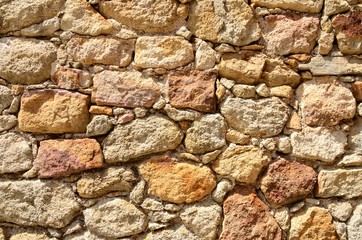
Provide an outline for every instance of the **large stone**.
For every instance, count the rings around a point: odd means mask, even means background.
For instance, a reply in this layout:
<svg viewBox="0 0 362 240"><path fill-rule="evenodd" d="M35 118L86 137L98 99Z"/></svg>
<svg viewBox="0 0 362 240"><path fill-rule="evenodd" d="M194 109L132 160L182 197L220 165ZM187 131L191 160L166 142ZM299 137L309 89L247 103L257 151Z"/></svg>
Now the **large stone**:
<svg viewBox="0 0 362 240"><path fill-rule="evenodd" d="M360 203L361 204L357 205L350 219L347 224L347 228L348 238L350 240L358 240L362 239L362 217L361 219L362 213L362 204Z"/></svg>
<svg viewBox="0 0 362 240"><path fill-rule="evenodd" d="M35 84L43 82L50 78L51 67L51 63L56 60L57 55L55 46L49 41L26 38L5 37L5 38L0 39L0 55L2 59L0 62L0 77L13 84Z"/></svg>
<svg viewBox="0 0 362 240"><path fill-rule="evenodd" d="M223 1L219 0L208 1L207 0L192 1L187 25L191 32L199 38L210 41L220 43L227 43L239 46L242 46L258 40L261 36L260 29L256 20L255 20L252 8L244 1L230 0Z"/></svg>
<svg viewBox="0 0 362 240"><path fill-rule="evenodd" d="M240 131L245 134L260 137L269 137L277 135L281 132L288 119L289 108L279 99L274 97L265 99L258 100L231 98L226 99L221 105L221 112L226 119L229 125L235 129Z"/></svg>
<svg viewBox="0 0 362 240"><path fill-rule="evenodd" d="M269 87L273 87L285 85L288 85L294 88L295 87L299 84L301 79L300 75L292 70L281 61L276 59L267 59L266 61L266 65L263 71L262 78L261 82L265 82Z"/></svg>
<svg viewBox="0 0 362 240"><path fill-rule="evenodd" d="M270 203L274 206L280 206L297 201L304 198L310 194L313 190L317 179L317 175L315 171L310 167L301 163L288 161L284 159L281 159L269 165L267 170L265 174L261 180L261 189L269 203Z"/></svg>
<svg viewBox="0 0 362 240"><path fill-rule="evenodd" d="M257 239L274 240L282 240L282 233L276 221L270 213L268 208L257 196L254 191L249 188L235 187L231 194L226 199L223 204L224 215L223 228L220 238L220 240L238 239L249 240Z"/></svg>
<svg viewBox="0 0 362 240"><path fill-rule="evenodd" d="M116 38L99 36L99 37L88 38L86 37L74 37L70 39L66 46L67 52L72 56L74 60L86 65L99 64L115 65L123 67L127 66L131 63L132 59L132 55L134 50L134 40L123 40Z"/></svg>
<svg viewBox="0 0 362 240"><path fill-rule="evenodd" d="M121 1L113 0L111 1L102 1L99 6L101 14L108 18L114 19L125 25L129 26L135 29L150 33L164 33L173 31L177 29L182 25L183 25L187 16L187 5L179 4L177 0L153 0L139 1L135 0L127 1Z"/></svg>
<svg viewBox="0 0 362 240"><path fill-rule="evenodd" d="M204 166L201 167L193 164L188 163L178 162L166 156L162 157L156 157L147 161L142 163L139 167L139 171L148 184L148 190L149 194L154 195L165 201L176 203L190 203L201 199L210 193L216 187L216 178L212 172L208 167Z"/></svg>
<svg viewBox="0 0 362 240"><path fill-rule="evenodd" d="M83 211L85 224L90 231L95 233L98 235L111 238L117 238L134 235L139 233L143 231L147 226L147 219L146 215L132 204L122 199L115 198L113 199L106 199L99 202L95 205Z"/></svg>
<svg viewBox="0 0 362 240"><path fill-rule="evenodd" d="M175 224L175 225L169 228L164 229L157 231L152 232L138 236L136 239L139 240L190 240L202 240L202 238L200 238L193 233L183 225L177 224Z"/></svg>
<svg viewBox="0 0 362 240"><path fill-rule="evenodd" d="M297 11L303 12L318 13L320 12L323 6L323 0L305 0L301 2L302 1L296 0L253 0L250 2L255 3L256 6L271 8L279 8Z"/></svg>
<svg viewBox="0 0 362 240"><path fill-rule="evenodd" d="M75 195L71 189L65 184L59 182L34 180L35 181L4 181L0 182L0 195L1 199L0 204L0 221L10 222L21 225L30 226L36 226L38 225L46 227L60 228L65 226L71 222L73 218L77 215L80 208L76 200Z"/></svg>
<svg viewBox="0 0 362 240"><path fill-rule="evenodd" d="M117 125L115 128L102 143L103 147L103 151L106 162L110 163L119 162L125 162L138 157L154 153L156 153L174 149L181 143L183 136L180 128L174 123L168 119L157 115L153 115L145 118L135 120L125 125Z"/></svg>
<svg viewBox="0 0 362 240"><path fill-rule="evenodd" d="M181 37L175 36L144 36L138 38L136 42L135 51L135 56L134 61L137 66L143 68L160 68L173 69L187 64L194 60L194 55L192 45L188 41Z"/></svg>
<svg viewBox="0 0 362 240"><path fill-rule="evenodd" d="M355 75L362 74L362 60L358 58L352 57L342 57L316 56L311 59L310 63L306 64L299 64L299 70L310 70L314 76L333 75Z"/></svg>
<svg viewBox="0 0 362 240"><path fill-rule="evenodd" d="M355 122L355 125L350 129L350 133L348 137L348 148L354 152L358 154L362 154L362 118L357 118Z"/></svg>
<svg viewBox="0 0 362 240"><path fill-rule="evenodd" d="M256 181L260 172L264 166L268 164L269 160L268 156L263 154L263 152L258 147L250 146L236 146L227 148L223 153L221 153L215 161L212 166L214 171L219 174L224 176L233 177L237 182L245 183L254 184Z"/></svg>
<svg viewBox="0 0 362 240"><path fill-rule="evenodd" d="M5 109L9 107L11 104L13 100L13 96L11 91L8 87L0 85L0 99L1 97L0 106L0 113Z"/></svg>
<svg viewBox="0 0 362 240"><path fill-rule="evenodd" d="M356 101L351 91L339 82L336 77L318 77L304 83L299 86L296 92L297 98L300 103L300 107L304 123L310 126L330 126L337 125L341 120L354 118L356 110Z"/></svg>
<svg viewBox="0 0 362 240"><path fill-rule="evenodd" d="M38 90L34 91L29 91L24 93L21 100L21 108L18 117L20 130L27 132L48 133L82 132L85 132L89 119L88 107L89 103L89 97L79 93L75 93L63 90Z"/></svg>

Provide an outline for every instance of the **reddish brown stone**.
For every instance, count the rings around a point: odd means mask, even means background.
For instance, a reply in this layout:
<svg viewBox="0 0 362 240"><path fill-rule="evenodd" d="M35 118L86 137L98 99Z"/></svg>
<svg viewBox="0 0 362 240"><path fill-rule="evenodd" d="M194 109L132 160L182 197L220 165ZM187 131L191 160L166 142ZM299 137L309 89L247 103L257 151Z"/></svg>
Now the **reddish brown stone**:
<svg viewBox="0 0 362 240"><path fill-rule="evenodd" d="M39 178L46 178L67 176L72 174L81 172L88 169L99 168L103 166L103 157L99 143L93 139L78 139L74 140L47 140L40 142L40 145L37 157L34 164L37 170Z"/></svg>
<svg viewBox="0 0 362 240"><path fill-rule="evenodd" d="M52 71L52 75L51 77L53 81L54 82L61 88L72 90L77 90L77 89L89 87L91 84L91 75L87 72L82 70L69 68L61 66L62 67L58 67Z"/></svg>
<svg viewBox="0 0 362 240"><path fill-rule="evenodd" d="M344 33L346 36L351 37L362 37L362 26L361 22L362 18L362 11L354 11L356 12L352 12L346 16L347 15L338 15L333 21L333 26Z"/></svg>
<svg viewBox="0 0 362 240"><path fill-rule="evenodd" d="M180 108L191 108L199 111L206 112L215 112L216 108L215 88L216 74L212 73L202 72L204 71L191 70L193 71L181 71L175 72L170 74L168 78L169 88L169 94L170 102L173 107Z"/></svg>
<svg viewBox="0 0 362 240"><path fill-rule="evenodd" d="M362 101L362 81L357 81L351 84L351 88L353 95L357 101Z"/></svg>

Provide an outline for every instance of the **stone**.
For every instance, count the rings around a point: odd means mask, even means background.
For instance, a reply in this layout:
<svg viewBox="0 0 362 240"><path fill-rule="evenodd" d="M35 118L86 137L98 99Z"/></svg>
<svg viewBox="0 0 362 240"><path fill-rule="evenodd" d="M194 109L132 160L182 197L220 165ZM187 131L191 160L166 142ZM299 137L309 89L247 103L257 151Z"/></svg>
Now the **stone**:
<svg viewBox="0 0 362 240"><path fill-rule="evenodd" d="M301 2L297 0L253 0L250 2L255 3L256 7L257 6L269 8L278 8L297 11L303 12L318 13L321 11L323 4L323 0L308 0Z"/></svg>
<svg viewBox="0 0 362 240"><path fill-rule="evenodd" d="M251 188L243 187L235 187L231 194L226 199L223 204L224 219L223 224L223 229L219 240L240 239L250 240L255 239L278 240L282 240L282 233L280 228L275 220L269 211L268 207L260 200Z"/></svg>
<svg viewBox="0 0 362 240"><path fill-rule="evenodd" d="M319 26L319 19L318 15L304 15L293 13L286 14L269 15L265 17L260 21L260 25L267 52L273 55L287 55L293 53L310 53L314 47L318 36ZM289 40L293 38L293 42ZM297 7L300 7L299 2Z"/></svg>
<svg viewBox="0 0 362 240"><path fill-rule="evenodd" d="M12 128L17 125L18 122L16 116L12 115L0 115L0 132L8 130Z"/></svg>
<svg viewBox="0 0 362 240"><path fill-rule="evenodd" d="M218 183L215 189L212 193L212 199L218 203L222 203L224 199L224 198L229 191L234 187L234 185L230 180L226 179L221 179Z"/></svg>
<svg viewBox="0 0 362 240"><path fill-rule="evenodd" d="M216 60L216 51L211 48L205 41L202 41L197 49L195 56L195 68L199 70L204 70L211 69L215 66Z"/></svg>
<svg viewBox="0 0 362 240"><path fill-rule="evenodd" d="M328 209L334 218L335 218L340 221L344 222L348 220L351 215L353 211L353 207L352 207L351 203L347 202L333 202L329 204L328 205Z"/></svg>
<svg viewBox="0 0 362 240"><path fill-rule="evenodd" d="M361 133L362 125L362 118L357 118L355 122L355 124L350 130L350 132L348 138L348 148L354 152L358 154L362 154L362 131Z"/></svg>
<svg viewBox="0 0 362 240"><path fill-rule="evenodd" d="M347 229L348 239L351 240L357 240L361 239L362 235L362 217L361 219L362 213L362 205L361 203L356 206L350 219L347 224Z"/></svg>
<svg viewBox="0 0 362 240"><path fill-rule="evenodd" d="M101 236L111 238L117 238L129 236L142 232L147 226L147 219L146 215L132 204L122 199L118 198L114 198L112 199L107 199L100 201L95 205L86 209L83 211L85 224L89 231Z"/></svg>
<svg viewBox="0 0 362 240"><path fill-rule="evenodd" d="M83 70L70 68L62 66L52 65L51 79L58 87L69 90L76 90L84 88L90 87L93 83L91 74L88 72Z"/></svg>
<svg viewBox="0 0 362 240"><path fill-rule="evenodd" d="M254 17L253 10L246 2L233 0L220 1L220 0L211 2L206 0L199 0L191 3L187 26L196 37L213 42L220 43L228 43L233 45L242 46L258 40L261 36L260 29L256 20Z"/></svg>
<svg viewBox="0 0 362 240"><path fill-rule="evenodd" d="M356 81L351 84L351 90L355 99L359 102L362 101L362 81Z"/></svg>
<svg viewBox="0 0 362 240"><path fill-rule="evenodd" d="M177 121L193 121L201 116L201 114L196 111L187 109L183 110L174 108L169 104L166 104L165 108L164 106L164 109L166 113L172 120Z"/></svg>
<svg viewBox="0 0 362 240"><path fill-rule="evenodd" d="M227 127L223 117L219 114L208 114L210 115L205 115L199 119L193 122L193 123L186 133L186 137L184 141L185 146L187 151L194 154L201 154L215 150L220 148L226 144L225 137ZM211 129L210 126L214 126Z"/></svg>
<svg viewBox="0 0 362 240"><path fill-rule="evenodd" d="M4 231L1 227L0 230L0 240L5 240Z"/></svg>
<svg viewBox="0 0 362 240"><path fill-rule="evenodd" d="M261 189L264 195L270 204L277 207L301 200L311 194L314 188L317 179L317 175L313 168L295 161L290 161L283 159L281 159L269 165L266 171L261 180Z"/></svg>
<svg viewBox="0 0 362 240"><path fill-rule="evenodd" d="M46 231L44 231L32 229L18 228L20 229L11 229L10 233L10 237L9 240L22 240L26 239L39 240L52 240L55 238L51 238L47 235Z"/></svg>
<svg viewBox="0 0 362 240"><path fill-rule="evenodd" d="M14 97L13 96L11 91L8 87L0 85L0 99L1 97L0 106L0 113L5 109L9 107L10 106L12 102Z"/></svg>
<svg viewBox="0 0 362 240"><path fill-rule="evenodd" d="M263 167L269 163L269 157L263 153L260 148L248 145L250 146L231 146L227 148L224 152L219 155L217 159L213 162L212 167L215 172L223 176L233 177L237 182L251 184L255 184L259 174Z"/></svg>
<svg viewBox="0 0 362 240"><path fill-rule="evenodd" d="M132 60L132 56L134 49L134 40L123 40L116 38L100 36L96 37L72 37L66 45L66 50L68 53L74 60L86 65L99 64L114 65L122 67L126 67L130 64Z"/></svg>
<svg viewBox="0 0 362 240"><path fill-rule="evenodd" d="M89 110L89 113L96 115L105 115L112 116L113 114L113 110L111 107L99 106L92 105ZM114 114L114 115L118 115L116 114Z"/></svg>
<svg viewBox="0 0 362 240"><path fill-rule="evenodd" d="M226 134L226 140L233 143L241 145L245 145L249 143L250 139L250 136L244 134L238 131L234 130L230 129L232 130L228 130L228 132Z"/></svg>
<svg viewBox="0 0 362 240"><path fill-rule="evenodd" d="M248 135L255 137L269 137L277 135L281 132L288 118L289 108L279 99L274 97L258 100L246 99L232 98L228 98L223 102L221 104L220 110L229 125L236 130Z"/></svg>
<svg viewBox="0 0 362 240"><path fill-rule="evenodd" d="M9 173L14 173L29 170L32 166L32 162L33 158L32 151L31 147L28 142L24 137L16 133L11 132L0 135L0 174Z"/></svg>
<svg viewBox="0 0 362 240"><path fill-rule="evenodd" d="M175 33L175 35L183 37L187 40L190 40L192 36L192 34L185 26L181 26Z"/></svg>
<svg viewBox="0 0 362 240"><path fill-rule="evenodd" d="M283 231L288 231L290 227L290 222L289 209L286 207L280 207L282 208L275 209L274 217L277 222Z"/></svg>
<svg viewBox="0 0 362 240"><path fill-rule="evenodd" d="M324 198L333 197L342 197L348 199L362 196L362 169L353 169L349 170L341 169L337 169L335 170L324 170L320 171L318 177L318 181L317 196Z"/></svg>
<svg viewBox="0 0 362 240"><path fill-rule="evenodd" d="M347 225L345 223L334 221L334 223L336 230L337 235L339 240L348 240L347 235Z"/></svg>
<svg viewBox="0 0 362 240"><path fill-rule="evenodd" d="M183 138L183 134L178 126L167 118L157 115L153 115L148 117L140 119L137 119L125 125L118 125L106 138L102 143L104 156L107 163L124 162L146 155L165 151L175 149L181 142Z"/></svg>
<svg viewBox="0 0 362 240"><path fill-rule="evenodd" d="M332 49L333 48L333 44L334 40L335 37L333 32L326 32L322 31L319 37L318 42L318 53L322 55L328 55Z"/></svg>
<svg viewBox="0 0 362 240"><path fill-rule="evenodd" d="M292 154L293 156L309 160L320 161L326 163L333 163L338 156L342 155L345 151L344 147L345 147L347 143L347 139L345 133L341 131L335 130L331 130L324 128L311 128L307 127L301 132L293 132L291 135L291 142L293 149ZM318 148L315 147L318 146Z"/></svg>
<svg viewBox="0 0 362 240"><path fill-rule="evenodd" d="M332 221L332 217L330 213L326 209L317 207L310 207L305 211L296 215L291 220L291 224L289 238L291 240L304 239L308 240L317 239L324 239L337 240L336 231L335 227Z"/></svg>
<svg viewBox="0 0 362 240"><path fill-rule="evenodd" d="M293 111L289 119L286 124L286 127L290 129L301 130L302 130L302 126L301 121L299 117L297 112L295 111Z"/></svg>
<svg viewBox="0 0 362 240"><path fill-rule="evenodd" d="M65 184L59 182L34 180L28 181L4 181L0 182L0 196L2 200L0 203L0 210L2 214L0 216L0 221L11 222L19 225L30 226L38 226L58 228L62 228L71 222L74 217L78 214L80 207L77 202L74 194L70 187Z"/></svg>
<svg viewBox="0 0 362 240"><path fill-rule="evenodd" d="M169 74L168 79L168 94L170 101L171 105L176 108L189 108L197 110L203 112L215 112L216 110L215 83L217 75L213 73L209 73L202 71L193 70L189 71L179 71Z"/></svg>
<svg viewBox="0 0 362 240"><path fill-rule="evenodd" d="M181 240L185 239L190 240L202 240L198 237L187 228L184 225L176 224L174 226L157 231L152 231L139 236L135 239L140 240L145 240L149 239L156 240Z"/></svg>
<svg viewBox="0 0 362 240"><path fill-rule="evenodd" d="M350 8L348 1L344 0L325 0L324 14L328 16L337 14L343 12L348 11Z"/></svg>
<svg viewBox="0 0 362 240"><path fill-rule="evenodd" d="M178 162L167 156L160 157L156 157L140 164L139 169L141 176L147 181L148 187L148 193L158 197L162 200L174 203L189 203L197 201L201 199L212 192L216 185L216 178L209 167L204 166L198 167L200 166L189 163Z"/></svg>
<svg viewBox="0 0 362 240"><path fill-rule="evenodd" d="M146 183L144 180L142 180L138 182L130 193L130 201L135 204L139 205L143 202L145 193Z"/></svg>
<svg viewBox="0 0 362 240"><path fill-rule="evenodd" d="M55 32L60 29L60 20L58 17L54 17L49 19L48 19L38 24L31 25L31 26L21 29L21 31L20 31L22 36L34 37L45 36L53 36L54 32Z"/></svg>
<svg viewBox="0 0 362 240"><path fill-rule="evenodd" d="M270 95L270 90L267 86L266 84L262 83L256 86L256 92L259 96L264 97L269 97Z"/></svg>
<svg viewBox="0 0 362 240"><path fill-rule="evenodd" d="M111 131L113 127L112 121L111 120L108 116L104 115L97 115L93 117L91 121L87 126L87 130L86 132L87 136L95 136L104 135Z"/></svg>
<svg viewBox="0 0 362 240"><path fill-rule="evenodd" d="M125 2L113 0L112 1L100 2L99 8L102 15L108 18L114 19L123 24L138 30L148 33L165 33L174 31L184 24L187 16L187 8L184 4L179 4L177 0L161 0L151 1L149 0L141 2L135 1L134 0Z"/></svg>
<svg viewBox="0 0 362 240"><path fill-rule="evenodd" d="M278 140L277 147L277 151L283 153L287 154L291 153L292 149L290 138L285 136L281 136Z"/></svg>
<svg viewBox="0 0 362 240"><path fill-rule="evenodd" d="M216 151L209 152L201 156L201 161L203 164L207 164L215 160L217 157L222 151L223 150L214 150Z"/></svg>
<svg viewBox="0 0 362 240"><path fill-rule="evenodd" d="M55 61L57 56L56 49L54 45L50 41L27 38L4 37L0 39L0 54L3 58L0 62L0 77L13 84L34 84L41 83L50 78L51 63Z"/></svg>
<svg viewBox="0 0 362 240"><path fill-rule="evenodd" d="M301 78L299 74L295 72L286 65L281 61L276 59L268 59L267 58L265 67L263 71L262 78L261 82L265 82L268 87L275 87L284 85L288 85L294 88L298 85L299 85Z"/></svg>
<svg viewBox="0 0 362 240"><path fill-rule="evenodd" d="M82 232L81 232L65 236L64 240L106 240L108 239L99 236L92 233L87 230Z"/></svg>
<svg viewBox="0 0 362 240"><path fill-rule="evenodd" d="M279 86L270 88L270 95L276 97L284 98L288 99L292 99L294 95L294 91L293 91L292 87L285 85L281 86Z"/></svg>
<svg viewBox="0 0 362 240"><path fill-rule="evenodd" d="M335 75L355 75L362 74L362 60L354 57L341 57L319 56L315 56L317 57L312 57L311 61L307 64L299 64L299 70L310 70L314 76Z"/></svg>
<svg viewBox="0 0 362 240"><path fill-rule="evenodd" d="M178 216L178 214L176 213L170 213L166 211L154 211L149 213L148 217L151 222L158 223L166 223L170 224L170 222L174 221Z"/></svg>
<svg viewBox="0 0 362 240"><path fill-rule="evenodd" d="M164 207L161 202L158 201L152 198L146 198L141 205L142 208L147 210L154 211L163 211L164 209Z"/></svg>
<svg viewBox="0 0 362 240"><path fill-rule="evenodd" d="M86 132L86 127L89 121L89 115L88 111L89 101L89 97L79 93L75 93L63 90L53 90L47 89L45 90L40 90L28 91L23 94L21 100L21 108L18 116L19 126L21 130L26 132L49 133Z"/></svg>
<svg viewBox="0 0 362 240"><path fill-rule="evenodd" d="M250 98L254 98L256 95L256 90L255 86L251 86L242 84L235 84L231 89L233 94L237 97L246 99Z"/></svg>
<svg viewBox="0 0 362 240"><path fill-rule="evenodd" d="M356 154L352 154L350 155L345 155L340 162L337 163L337 166L344 167L362 166L362 155Z"/></svg>
<svg viewBox="0 0 362 240"><path fill-rule="evenodd" d="M194 60L194 55L193 51L192 44L183 38L178 36L142 36L137 39L135 47L135 55L134 60L137 67L144 68L157 68L174 69L186 65Z"/></svg>

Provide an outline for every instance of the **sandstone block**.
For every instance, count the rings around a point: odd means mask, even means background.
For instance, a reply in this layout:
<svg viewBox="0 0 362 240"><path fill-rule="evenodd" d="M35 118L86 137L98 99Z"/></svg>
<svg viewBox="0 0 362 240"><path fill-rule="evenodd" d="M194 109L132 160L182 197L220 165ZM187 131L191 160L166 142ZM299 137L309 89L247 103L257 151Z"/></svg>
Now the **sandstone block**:
<svg viewBox="0 0 362 240"><path fill-rule="evenodd" d="M350 133L348 137L348 148L358 154L362 154L362 120L361 118L357 118L355 122L355 125L350 129Z"/></svg>
<svg viewBox="0 0 362 240"><path fill-rule="evenodd" d="M279 8L297 11L303 12L318 13L321 11L323 4L323 0L307 0L300 2L302 1L294 0L252 0L251 2L258 6L270 8Z"/></svg>
<svg viewBox="0 0 362 240"><path fill-rule="evenodd" d="M48 19L38 24L35 24L25 28L21 29L21 31L20 31L22 36L33 37L52 36L53 36L54 32L55 32L60 29L60 18L56 17L54 17L49 19Z"/></svg>

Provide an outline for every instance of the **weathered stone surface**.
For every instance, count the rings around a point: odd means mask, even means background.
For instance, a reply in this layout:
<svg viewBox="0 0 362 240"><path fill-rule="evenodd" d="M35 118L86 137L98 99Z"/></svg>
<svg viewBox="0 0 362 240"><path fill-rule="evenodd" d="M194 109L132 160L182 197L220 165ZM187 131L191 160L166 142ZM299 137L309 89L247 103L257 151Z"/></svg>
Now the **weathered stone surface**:
<svg viewBox="0 0 362 240"><path fill-rule="evenodd" d="M185 239L190 240L201 240L201 238L200 238L193 233L183 225L176 224L170 228L163 229L159 231L149 232L151 233L141 235L137 237L137 240L181 240Z"/></svg>
<svg viewBox="0 0 362 240"><path fill-rule="evenodd" d="M244 134L238 131L231 129L232 130L228 130L228 132L226 134L226 140L232 143L238 144L240 145L244 145L248 143L249 143L250 137L250 136Z"/></svg>
<svg viewBox="0 0 362 240"><path fill-rule="evenodd" d="M252 0L251 2L258 6L270 8L279 8L297 11L304 12L317 13L321 11L323 4L323 0L307 0L300 2L302 1L294 0Z"/></svg>
<svg viewBox="0 0 362 240"><path fill-rule="evenodd" d="M105 115L97 115L93 117L91 122L87 125L87 133L86 131L87 136L95 136L104 135L111 131L113 127L113 125L109 117Z"/></svg>
<svg viewBox="0 0 362 240"><path fill-rule="evenodd" d="M322 239L337 240L336 232L335 227L332 221L332 217L329 212L325 209L317 207L310 207L305 211L299 214L291 219L291 225L289 237L290 240L296 240L303 239L307 240Z"/></svg>
<svg viewBox="0 0 362 240"><path fill-rule="evenodd" d="M1 227L0 230L0 240L5 240L4 231Z"/></svg>
<svg viewBox="0 0 362 240"><path fill-rule="evenodd" d="M211 69L215 66L216 60L216 51L211 48L205 41L201 41L201 42L199 45L195 54L195 68L199 70L204 70Z"/></svg>
<svg viewBox="0 0 362 240"><path fill-rule="evenodd" d="M234 186L234 185L230 180L226 179L221 179L218 183L215 189L212 193L212 199L217 202L220 203L222 203L227 192L231 190Z"/></svg>
<svg viewBox="0 0 362 240"><path fill-rule="evenodd" d="M236 84L231 88L232 92L236 97L248 99L249 98L254 98L256 95L256 90L255 86L251 86L243 84Z"/></svg>
<svg viewBox="0 0 362 240"><path fill-rule="evenodd" d="M356 110L356 102L351 91L346 87L339 83L336 77L318 77L304 83L299 86L296 92L299 101L304 123L310 126L332 126L338 124L341 120L354 118Z"/></svg>
<svg viewBox="0 0 362 240"><path fill-rule="evenodd" d="M10 236L9 240L32 240L52 240L55 238L49 238L46 232L46 231L31 229L23 228L15 229L17 228L9 230Z"/></svg>
<svg viewBox="0 0 362 240"><path fill-rule="evenodd" d="M319 172L318 179L318 188L317 195L324 198L331 197L341 197L349 199L350 198L358 197L362 196L362 169L353 169L349 170L341 169L335 170L323 170Z"/></svg>
<svg viewBox="0 0 362 240"><path fill-rule="evenodd" d="M258 24L254 17L253 11L248 4L243 1L230 0L222 1L214 1L200 0L192 2L187 25L191 32L199 38L210 41L220 43L228 43L239 46L242 46L258 40L261 36Z"/></svg>
<svg viewBox="0 0 362 240"><path fill-rule="evenodd" d="M56 60L56 47L49 41L26 38L5 37L5 38L0 39L0 55L2 59L0 62L0 77L3 78L9 82L15 84L34 84L43 82L49 78L50 78L51 63Z"/></svg>
<svg viewBox="0 0 362 240"><path fill-rule="evenodd" d="M356 154L352 154L348 155L345 155L342 160L337 163L337 166L349 167L358 166L362 166L362 155Z"/></svg>
<svg viewBox="0 0 362 240"><path fill-rule="evenodd" d="M113 110L111 107L100 106L92 105L89 110L89 113L96 115L105 115L112 116L113 114ZM114 114L114 115L118 115L116 114Z"/></svg>
<svg viewBox="0 0 362 240"><path fill-rule="evenodd" d="M201 154L215 150L222 147L226 144L225 137L227 127L223 117L219 114L211 114L209 115L205 115L198 120L194 121L190 128L186 131L185 145L186 149L190 152L196 154ZM213 126L212 128L209 126Z"/></svg>
<svg viewBox="0 0 362 240"><path fill-rule="evenodd" d="M344 0L325 0L324 14L328 16L344 12L350 9L350 5L349 5L348 1Z"/></svg>
<svg viewBox="0 0 362 240"><path fill-rule="evenodd" d="M270 164L267 170L261 181L261 189L269 203L275 206L279 206L283 205L300 200L309 195L313 190L317 179L317 175L313 168L297 162L293 162L282 159Z"/></svg>
<svg viewBox="0 0 362 240"><path fill-rule="evenodd" d="M62 183L50 181L45 182L37 180L33 181L4 181L0 182L0 196L2 200L0 203L0 221L10 222L21 225L32 226L41 225L39 226L59 228L66 226L77 214L80 209L80 207L76 201L75 196L71 189L66 185Z"/></svg>
<svg viewBox="0 0 362 240"><path fill-rule="evenodd" d="M176 203L190 203L201 199L212 191L216 185L216 178L210 169L205 166L200 167L194 164L178 162L166 156L162 157L156 157L143 163L139 166L139 170L144 179L147 181L149 189L148 190L149 194L154 195L165 201Z"/></svg>
<svg viewBox="0 0 362 240"><path fill-rule="evenodd" d="M223 230L219 240L240 239L250 240L254 239L281 240L282 236L281 230L267 207L257 196L251 189L247 188L235 187L232 193L225 199L223 206L224 213Z"/></svg>
<svg viewBox="0 0 362 240"><path fill-rule="evenodd" d="M11 91L8 87L0 85L0 99L1 97L0 106L0 113L5 109L9 107L11 104L13 100L13 97Z"/></svg>
<svg viewBox="0 0 362 240"><path fill-rule="evenodd" d="M66 51L72 56L74 60L86 65L96 64L100 64L115 65L123 67L127 66L131 63L132 59L132 55L134 50L134 40L122 40L117 38L113 38L100 36L98 37L89 38L87 37L74 37L70 39L66 46Z"/></svg>
<svg viewBox="0 0 362 240"><path fill-rule="evenodd" d="M171 121L163 117L157 115L153 115L142 119L137 119L126 125L118 125L108 136L102 143L105 159L108 163L119 162L125 162L138 157L154 153L162 152L168 150L174 149L182 142L183 135L179 127Z"/></svg>
<svg viewBox="0 0 362 240"><path fill-rule="evenodd" d="M107 240L107 239L94 234L88 231L84 231L82 232L73 234L65 236L64 239L65 240Z"/></svg>
<svg viewBox="0 0 362 240"><path fill-rule="evenodd" d="M348 202L332 202L327 205L328 209L334 218L335 218L340 221L344 222L349 219L353 211L353 206Z"/></svg>
<svg viewBox="0 0 362 240"><path fill-rule="evenodd" d="M351 240L358 240L362 238L362 217L361 219L362 213L362 204L358 204L360 205L357 205L349 221L348 222L347 227L348 239Z"/></svg>
<svg viewBox="0 0 362 240"><path fill-rule="evenodd" d="M175 121L193 121L196 119L201 117L201 114L198 112L193 110L187 109L177 109L170 106L172 105L167 104L166 105L163 109L170 118Z"/></svg>
<svg viewBox="0 0 362 240"><path fill-rule="evenodd" d="M58 66L54 63L52 66L51 78L54 83L61 88L63 88L69 90L78 90L78 89L90 87L92 83L92 77L90 73L86 71L78 69L70 68L62 66Z"/></svg>
<svg viewBox="0 0 362 240"><path fill-rule="evenodd" d="M344 57L316 56L311 59L310 63L306 64L299 64L299 69L304 70L310 70L314 76L333 75L353 75L362 74L362 60L357 58L351 57Z"/></svg>
<svg viewBox="0 0 362 240"><path fill-rule="evenodd" d="M362 101L362 81L356 81L351 84L351 90L353 94L353 95L358 102Z"/></svg>
<svg viewBox="0 0 362 240"><path fill-rule="evenodd" d="M355 125L351 128L348 140L348 148L358 154L362 154L362 134L361 129L362 131L362 118L357 118L355 122Z"/></svg>
<svg viewBox="0 0 362 240"><path fill-rule="evenodd" d="M265 43L267 52L276 55L285 55L293 53L310 53L314 47L318 36L319 24L319 17L316 15L311 15L305 16L300 14L290 13L291 14L277 15L269 15L260 21L260 25ZM293 42L289 40L293 38Z"/></svg>
<svg viewBox="0 0 362 240"><path fill-rule="evenodd" d="M85 95L62 90L37 90L33 91L29 91L24 93L21 99L21 106L18 118L19 122L19 126L22 131L30 132L47 133L83 132L86 132L86 127L89 121L88 104L89 106L89 97Z"/></svg>
<svg viewBox="0 0 362 240"><path fill-rule="evenodd" d="M243 183L248 183L252 184L256 182L258 176L263 167L268 164L269 160L268 156L264 155L260 148L250 146L233 146L227 148L224 152L219 155L217 159L213 162L212 167L215 172L219 174L224 176L228 176L233 178L237 181Z"/></svg>
<svg viewBox="0 0 362 240"><path fill-rule="evenodd" d="M142 232L147 226L147 219L146 215L132 204L122 199L115 198L113 199L109 199L103 200L99 202L95 205L83 211L85 223L88 229L98 235L111 238L118 238L122 237L129 236Z"/></svg>
<svg viewBox="0 0 362 240"><path fill-rule="evenodd" d="M328 55L332 49L333 48L333 44L334 40L335 37L333 32L328 32L322 31L320 34L318 41L318 53L322 55Z"/></svg>
<svg viewBox="0 0 362 240"><path fill-rule="evenodd" d="M235 129L252 136L267 137L275 136L281 132L288 118L289 109L280 99L273 97L259 100L228 98L221 104L221 111L229 125Z"/></svg>
<svg viewBox="0 0 362 240"><path fill-rule="evenodd" d="M54 32L60 29L60 18L56 17L52 17L54 18L48 19L38 24L35 24L30 26L26 28L21 29L21 35L31 37L47 36L51 36L55 33Z"/></svg>
<svg viewBox="0 0 362 240"><path fill-rule="evenodd" d="M114 0L110 1L105 1L100 3L100 13L106 17L114 19L125 25L129 26L135 29L150 33L164 33L173 31L180 27L184 23L187 16L187 8L184 4L179 4L177 0L160 0L152 1L148 0L140 2L135 0L129 1L117 1Z"/></svg>
<svg viewBox="0 0 362 240"><path fill-rule="evenodd" d="M194 55L192 45L188 41L181 37L175 36L156 36L152 37L148 36L144 36L138 38L136 42L135 51L135 56L134 61L137 66L143 68L160 68L173 69L187 64L194 60Z"/></svg>
<svg viewBox="0 0 362 240"><path fill-rule="evenodd" d="M191 108L199 111L206 112L215 112L216 108L215 83L217 75L213 73L209 73L202 71L193 70L191 71L179 71L171 73L168 77L168 95L172 106L178 108Z"/></svg>
<svg viewBox="0 0 362 240"><path fill-rule="evenodd" d="M282 61L274 59L267 59L265 68L263 71L262 78L262 82L266 83L266 85L270 87L274 87L284 85L288 85L294 88L295 87L300 83L301 78L299 74L295 72L285 65Z"/></svg>

